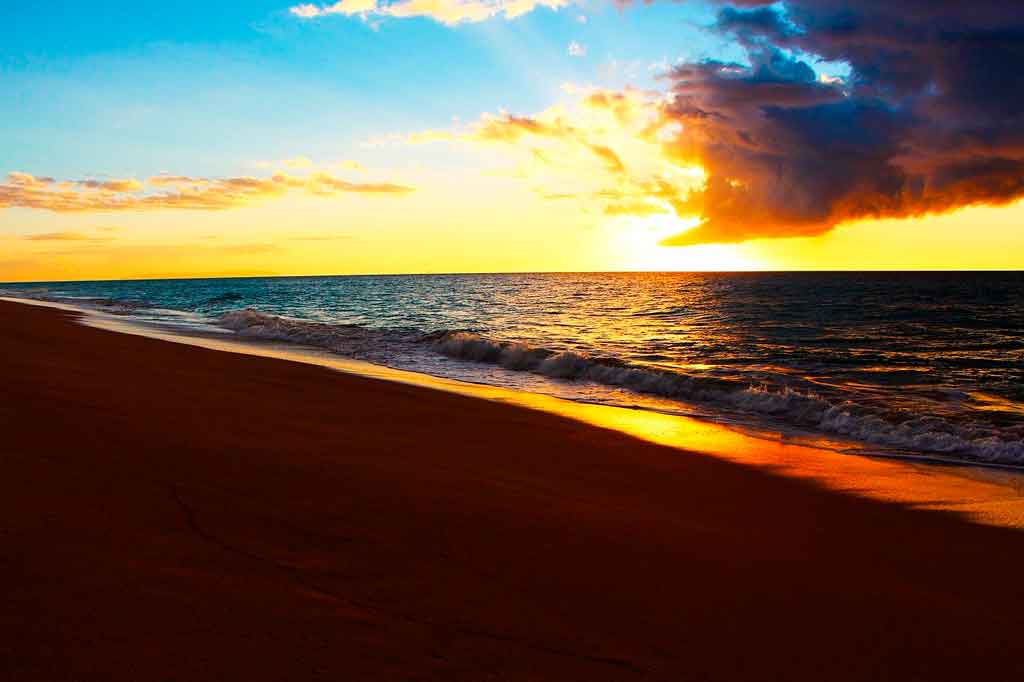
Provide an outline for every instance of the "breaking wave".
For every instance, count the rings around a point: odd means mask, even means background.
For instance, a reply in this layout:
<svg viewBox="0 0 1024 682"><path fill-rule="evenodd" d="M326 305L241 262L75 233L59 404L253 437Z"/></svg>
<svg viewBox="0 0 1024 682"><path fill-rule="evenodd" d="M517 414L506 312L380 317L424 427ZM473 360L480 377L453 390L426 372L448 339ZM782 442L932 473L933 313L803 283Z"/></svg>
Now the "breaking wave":
<svg viewBox="0 0 1024 682"><path fill-rule="evenodd" d="M390 364L408 353L425 350L464 362L490 364L510 371L531 373L562 381L592 383L714 408L887 448L939 454L982 463L1024 464L1024 425L1001 428L985 423L918 414L905 409L892 409L858 403L841 395L825 395L755 380L699 375L566 350L553 350L522 343L492 340L473 332L444 330L427 334L417 329L378 329L352 324L334 324L306 321L246 309L228 312L218 318L219 325L247 337L291 342L323 348L349 357Z"/></svg>
<svg viewBox="0 0 1024 682"><path fill-rule="evenodd" d="M337 324L313 322L260 312L250 308L226 312L217 318L217 324L244 337L267 340L283 341L321 348L349 357L382 362L394 355L395 346L399 344L412 344L423 335L419 330L381 330L353 324Z"/></svg>
<svg viewBox="0 0 1024 682"><path fill-rule="evenodd" d="M904 410L889 410L788 388L715 377L696 376L677 371L633 365L615 359L595 357L569 351L557 352L517 343L495 342L469 332L443 332L427 339L437 351L453 358L496 364L510 370L528 371L559 379L584 380L692 403L709 404L775 419L789 424L880 446L951 455L985 463L1024 464L1024 426L1004 429L976 422L954 422L938 417L914 414Z"/></svg>

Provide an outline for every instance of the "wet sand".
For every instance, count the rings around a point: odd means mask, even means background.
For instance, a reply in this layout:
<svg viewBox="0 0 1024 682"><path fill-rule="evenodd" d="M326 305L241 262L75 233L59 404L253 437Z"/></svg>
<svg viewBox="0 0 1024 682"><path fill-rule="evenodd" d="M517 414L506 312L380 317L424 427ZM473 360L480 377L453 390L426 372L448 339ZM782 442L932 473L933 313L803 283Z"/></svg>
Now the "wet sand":
<svg viewBox="0 0 1024 682"><path fill-rule="evenodd" d="M957 516L849 496L753 467L661 446L549 414L429 389L342 374L312 365L220 352L84 327L69 313L0 301L0 680L834 680L1006 678L1024 673L1019 641L1024 621L1019 574L1024 562L1024 536L1017 530L975 525Z"/></svg>

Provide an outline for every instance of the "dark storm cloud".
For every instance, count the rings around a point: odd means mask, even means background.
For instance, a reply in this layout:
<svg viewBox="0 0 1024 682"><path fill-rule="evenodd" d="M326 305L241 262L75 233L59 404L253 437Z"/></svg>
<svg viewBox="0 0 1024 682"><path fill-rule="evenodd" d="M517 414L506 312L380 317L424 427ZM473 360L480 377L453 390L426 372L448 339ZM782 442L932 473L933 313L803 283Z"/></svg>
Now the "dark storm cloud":
<svg viewBox="0 0 1024 682"><path fill-rule="evenodd" d="M701 163L707 173L707 188L690 196L684 209L701 213L705 221L697 228L665 242L680 245L824 233L843 221L870 218L918 216L975 204L1006 204L1024 195L1024 7L1018 2L931 0L888 1L790 0L780 3L740 0L719 9L715 30L729 36L745 49L748 59L742 64L708 61L680 65L668 74L673 97L661 112L665 120L682 122L684 132L668 145L667 152L682 163ZM819 60L842 65L850 75L837 83L818 80L811 65Z"/></svg>

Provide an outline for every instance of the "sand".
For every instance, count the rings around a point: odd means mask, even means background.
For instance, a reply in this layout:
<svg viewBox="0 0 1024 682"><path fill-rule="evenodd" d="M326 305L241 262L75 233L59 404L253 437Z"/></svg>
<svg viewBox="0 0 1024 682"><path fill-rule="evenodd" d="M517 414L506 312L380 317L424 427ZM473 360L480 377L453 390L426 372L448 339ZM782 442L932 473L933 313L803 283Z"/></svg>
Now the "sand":
<svg viewBox="0 0 1024 682"><path fill-rule="evenodd" d="M1021 582L1024 536L1016 530L975 525L959 517L849 496L760 469L660 446L541 412L417 387L352 376L292 362L226 353L84 327L69 313L0 301L0 680L878 680L1009 679L1024 672Z"/></svg>

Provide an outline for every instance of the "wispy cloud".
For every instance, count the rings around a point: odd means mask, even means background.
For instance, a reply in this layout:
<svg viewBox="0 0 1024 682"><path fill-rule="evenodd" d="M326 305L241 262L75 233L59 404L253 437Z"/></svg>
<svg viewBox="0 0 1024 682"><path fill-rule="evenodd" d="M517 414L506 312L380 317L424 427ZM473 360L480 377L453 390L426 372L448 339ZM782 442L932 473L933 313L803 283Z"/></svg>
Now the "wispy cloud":
<svg viewBox="0 0 1024 682"><path fill-rule="evenodd" d="M649 216L654 214L680 212L686 208L688 195L703 184L701 170L668 158L665 153L665 142L680 133L678 125L663 121L661 114L663 102L656 94L630 89L620 92L566 87L573 101L530 115L504 113L482 115L478 120L459 129L447 131L428 130L404 136L393 136L391 140L411 144L442 142L467 144L478 148L497 149L519 160L513 175L529 183L544 199L577 201L584 210L597 210L607 215Z"/></svg>
<svg viewBox="0 0 1024 682"><path fill-rule="evenodd" d="M222 210L242 207L256 201L285 196L291 192L301 192L311 196L328 197L344 194L402 195L415 191L411 187L390 183L355 183L321 171L300 176L279 172L268 178L251 177L208 178L179 175L160 175L149 178L143 182L133 179L59 181L49 177L37 177L23 172L11 172L0 186L0 208L26 208L65 212L106 211L138 211L167 209Z"/></svg>
<svg viewBox="0 0 1024 682"><path fill-rule="evenodd" d="M567 54L572 57L584 57L587 53L587 48L583 45L575 41L571 41L567 48Z"/></svg>
<svg viewBox="0 0 1024 682"><path fill-rule="evenodd" d="M572 0L353 0L340 0L330 4L318 4L306 3L292 6L289 10L292 15L304 19L313 19L330 15L403 18L416 17L428 17L447 25L456 25L463 22L474 23L501 16L507 19L513 19L530 12L539 7L558 9L568 6Z"/></svg>

